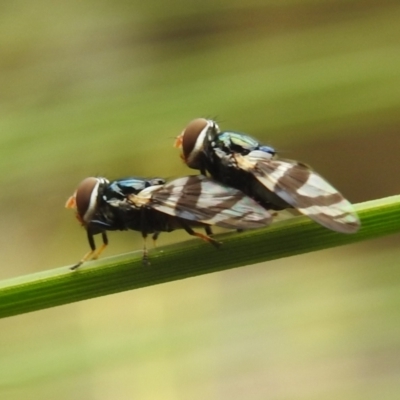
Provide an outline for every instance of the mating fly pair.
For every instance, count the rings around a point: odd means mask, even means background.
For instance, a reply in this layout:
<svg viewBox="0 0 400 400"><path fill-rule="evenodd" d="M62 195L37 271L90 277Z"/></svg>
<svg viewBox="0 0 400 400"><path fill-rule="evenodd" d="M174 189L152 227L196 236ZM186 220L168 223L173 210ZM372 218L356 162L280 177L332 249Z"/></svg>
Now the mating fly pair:
<svg viewBox="0 0 400 400"><path fill-rule="evenodd" d="M215 121L202 118L198 118L189 123L180 136L176 139L175 146L182 149L181 157L190 168L198 170L204 175L208 173L213 179L242 191L267 210L279 210L293 208L327 228L342 233L354 233L360 228L360 221L351 204L332 186L322 177L300 162L280 159L273 148L262 144L250 136L242 133L229 131L221 132Z"/></svg>
<svg viewBox="0 0 400 400"><path fill-rule="evenodd" d="M213 225L230 229L255 229L269 225L271 218L269 212L255 201L238 190L219 183L202 175L179 178L167 183L164 179L158 178L149 179L139 178L128 178L111 181L101 177L90 177L83 180L75 192L67 201L66 207L75 209L77 218L86 230L88 240L91 250L75 265L70 269L77 269L84 261L97 258L108 244L107 231L124 230L133 230L141 232L144 239L151 233L155 241L160 232L168 232L178 229L184 229L188 234L199 237L217 247L221 244L209 236L211 232L209 227ZM97 249L93 237L101 233L103 241L102 246ZM192 227L203 227L207 230L205 235L194 231ZM146 244L144 242L143 259L144 263L148 264Z"/></svg>
<svg viewBox="0 0 400 400"><path fill-rule="evenodd" d="M155 241L160 233L182 228L189 234L200 238L218 247L219 243L210 237L210 226L214 225L231 229L255 229L269 225L272 220L270 210L296 209L328 229L343 233L354 233L360 228L360 222L351 204L332 186L322 177L300 162L277 158L275 150L242 133L228 131L222 132L214 121L200 118L191 122L176 140L175 146L182 149L182 158L189 167L200 171L202 175L183 177L167 183L164 179L127 178L111 181L98 177L85 178L67 202L67 207L76 209L77 218L86 230L91 250L72 269L79 267L86 260L95 259L108 244L107 231L120 230L133 230L141 232L144 239L150 233ZM97 250L93 239L96 234L102 234L103 244ZM205 227L206 234L195 232L192 227ZM144 244L143 261L147 264L147 250ZM206 177L207 172L211 178Z"/></svg>

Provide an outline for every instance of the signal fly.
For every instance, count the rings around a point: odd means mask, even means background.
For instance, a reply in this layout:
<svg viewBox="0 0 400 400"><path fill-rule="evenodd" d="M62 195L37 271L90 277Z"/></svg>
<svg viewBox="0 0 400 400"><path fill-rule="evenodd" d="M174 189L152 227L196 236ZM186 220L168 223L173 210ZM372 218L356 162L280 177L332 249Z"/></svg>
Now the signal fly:
<svg viewBox="0 0 400 400"><path fill-rule="evenodd" d="M166 183L165 179L157 178L149 179L132 177L110 181L103 177L90 177L83 180L75 192L67 201L66 207L75 209L77 218L86 231L90 249L72 269L76 269L86 261L92 259L96 259L108 244L107 231L126 230L140 231L144 240L150 233L155 241L160 232L170 232L177 229L183 229L190 235L195 236L217 247L221 244L209 235L209 227L213 225L230 229L244 230L260 228L270 224L272 218L269 212L239 190L222 184L202 175L181 177ZM103 243L100 248L96 248L94 238L96 234L101 234ZM143 256L143 263L148 264L148 252L144 241ZM192 227L201 227L206 228L206 235L195 231Z"/></svg>
<svg viewBox="0 0 400 400"><path fill-rule="evenodd" d="M298 161L280 159L273 148L262 144L254 138L244 133L229 131L221 131L216 122L208 119L199 118L190 122L176 140L175 147L181 148L182 152L181 156L188 167L198 170L203 174L208 174L217 181L242 191L267 210L280 210L294 208L326 228L343 233L354 233L360 228L360 221L351 203L327 181L308 166Z"/></svg>

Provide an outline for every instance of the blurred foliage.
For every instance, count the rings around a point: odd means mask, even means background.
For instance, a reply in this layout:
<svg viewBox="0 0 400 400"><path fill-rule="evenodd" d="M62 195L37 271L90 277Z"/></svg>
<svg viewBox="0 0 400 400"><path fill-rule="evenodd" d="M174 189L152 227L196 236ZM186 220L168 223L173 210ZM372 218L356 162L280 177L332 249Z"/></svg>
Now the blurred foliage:
<svg viewBox="0 0 400 400"><path fill-rule="evenodd" d="M216 117L222 128L248 132L277 148L284 157L305 160L355 202L395 194L399 192L398 168L400 113L400 5L394 0L325 0L162 2L72 0L68 2L5 0L0 5L0 169L2 173L1 220L2 278L74 263L86 250L85 234L62 205L83 177L101 173L111 178L129 175L176 176L189 173L172 147L173 139L191 119L200 116ZM395 267L399 256L398 237L285 260L119 295L1 321L0 392L4 398L19 399L42 397L69 399L147 398L346 399L395 399L399 390L399 275ZM115 233L107 254L122 252L142 246L137 234ZM161 237L160 244L180 240L184 235L175 233Z"/></svg>

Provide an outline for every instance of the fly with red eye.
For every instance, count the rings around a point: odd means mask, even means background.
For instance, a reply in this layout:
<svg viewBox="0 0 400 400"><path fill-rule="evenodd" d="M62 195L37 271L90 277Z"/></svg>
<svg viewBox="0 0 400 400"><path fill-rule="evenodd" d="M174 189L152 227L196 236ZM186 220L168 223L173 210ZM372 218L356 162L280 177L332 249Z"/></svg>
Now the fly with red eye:
<svg viewBox="0 0 400 400"><path fill-rule="evenodd" d="M199 118L190 122L176 140L174 145L182 150L181 157L190 168L199 170L203 174L207 173L217 181L242 191L267 210L280 210L292 208L309 217L321 225L331 230L343 233L355 233L360 227L360 221L351 203L347 200L329 183L306 165L296 161L280 159L273 148L262 144L256 139L244 133L231 131L221 131L216 122L208 119Z"/></svg>
<svg viewBox="0 0 400 400"><path fill-rule="evenodd" d="M110 181L101 177L89 177L82 181L75 192L67 201L66 207L75 209L77 218L86 230L89 244L91 250L76 264L70 269L76 269L86 261L92 259L96 259L108 244L107 231L124 230L140 231L144 239L151 233L155 241L160 232L170 232L176 229L183 229L190 235L198 237L217 247L221 244L207 234L203 234L194 231L192 227L202 227L207 228L212 225L230 229L255 229L269 225L271 221L271 216L269 212L239 190L224 185L202 175L179 178L167 183L164 179L127 178ZM103 243L101 247L97 249L93 237L98 234L102 235ZM143 263L148 265L148 255L146 245L144 245L143 254Z"/></svg>

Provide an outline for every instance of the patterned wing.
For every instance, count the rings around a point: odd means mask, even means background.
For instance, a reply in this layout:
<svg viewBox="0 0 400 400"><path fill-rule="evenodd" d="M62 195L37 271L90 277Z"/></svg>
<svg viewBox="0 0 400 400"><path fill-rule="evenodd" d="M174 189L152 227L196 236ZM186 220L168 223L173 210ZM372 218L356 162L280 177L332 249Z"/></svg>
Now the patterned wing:
<svg viewBox="0 0 400 400"><path fill-rule="evenodd" d="M351 203L344 198L338 191L319 175L303 164L295 162L279 160L273 160L270 156L266 156L264 152L258 151L254 151L245 156L234 155L238 166L250 172L268 189L276 194L289 204L318 223L329 229L343 233L354 233L359 229L360 225L359 219Z"/></svg>
<svg viewBox="0 0 400 400"><path fill-rule="evenodd" d="M268 211L240 191L220 184L202 175L179 178L161 186L155 186L144 189L137 195L130 196L129 200L135 207L146 206L166 214L189 220L231 229L252 229L264 227L270 224L272 218Z"/></svg>

